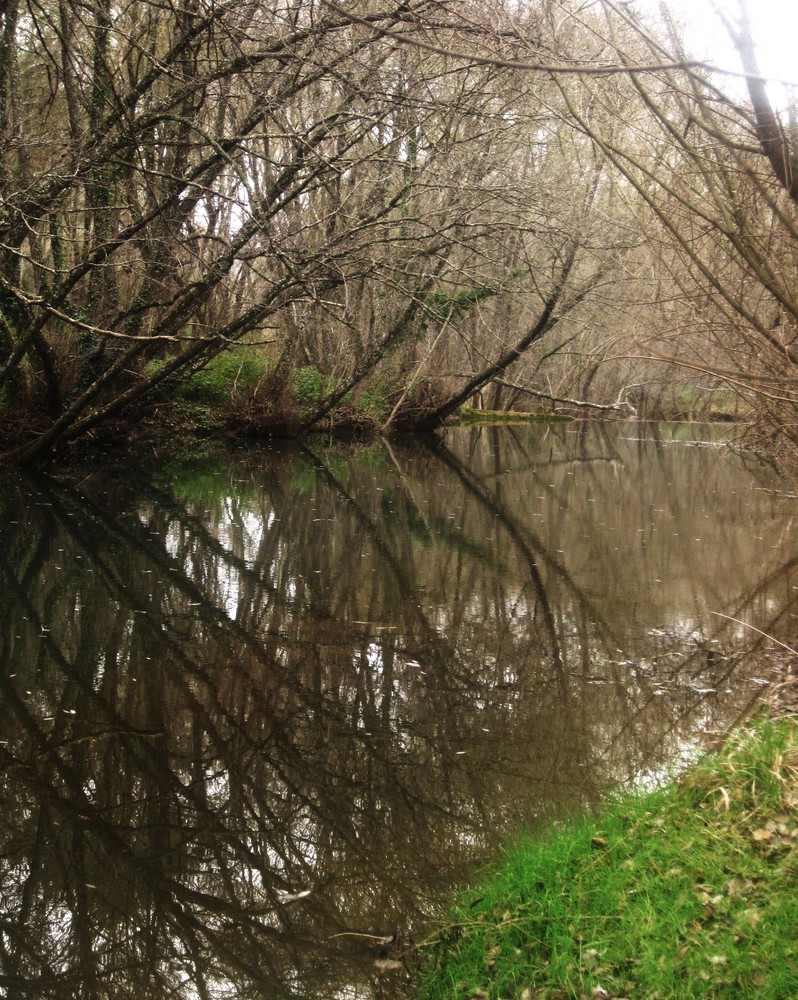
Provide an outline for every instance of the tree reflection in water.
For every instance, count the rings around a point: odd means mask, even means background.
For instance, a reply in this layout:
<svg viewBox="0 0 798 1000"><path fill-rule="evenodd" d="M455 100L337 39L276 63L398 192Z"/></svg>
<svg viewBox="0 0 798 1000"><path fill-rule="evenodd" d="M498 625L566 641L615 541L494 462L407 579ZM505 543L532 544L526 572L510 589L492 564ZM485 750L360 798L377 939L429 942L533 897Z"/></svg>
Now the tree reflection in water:
<svg viewBox="0 0 798 1000"><path fill-rule="evenodd" d="M325 997L373 995L379 938L422 931L455 883L516 830L594 803L608 788L657 769L698 733L733 720L752 699L751 651L762 639L709 612L718 611L783 635L794 613L795 546L786 509L741 460L721 449L647 440L622 425L611 428L458 432L433 449L382 444L351 449L258 451L163 468L150 480L95 475L75 489L37 478L7 484L0 501L0 599L6 627L0 635L1 986L14 998Z"/></svg>

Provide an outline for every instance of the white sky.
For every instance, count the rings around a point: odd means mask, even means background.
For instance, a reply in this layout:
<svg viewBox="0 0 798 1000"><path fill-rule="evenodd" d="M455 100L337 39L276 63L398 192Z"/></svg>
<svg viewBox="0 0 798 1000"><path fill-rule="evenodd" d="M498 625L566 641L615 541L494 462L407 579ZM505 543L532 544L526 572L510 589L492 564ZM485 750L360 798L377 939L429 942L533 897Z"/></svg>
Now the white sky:
<svg viewBox="0 0 798 1000"><path fill-rule="evenodd" d="M798 0L748 0L749 13L761 71L764 75L798 85ZM672 7L681 10L687 29L687 37L698 50L722 68L740 70L739 63L722 26L712 12L712 0L673 0ZM737 0L718 0L719 7L733 16L738 9Z"/></svg>

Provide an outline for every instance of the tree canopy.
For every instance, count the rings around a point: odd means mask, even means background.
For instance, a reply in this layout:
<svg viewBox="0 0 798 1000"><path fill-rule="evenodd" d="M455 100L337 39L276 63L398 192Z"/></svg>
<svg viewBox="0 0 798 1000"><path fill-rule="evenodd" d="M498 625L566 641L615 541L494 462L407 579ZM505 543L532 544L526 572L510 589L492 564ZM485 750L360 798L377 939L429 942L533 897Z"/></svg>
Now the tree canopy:
<svg viewBox="0 0 798 1000"><path fill-rule="evenodd" d="M791 441L794 399L796 147L759 74L741 3L739 19L725 22L747 75L748 101L686 52L673 25L609 0L588 9L569 0L541 0L522 7L506 0L249 0L245 2L133 0L8 0L0 9L0 392L4 461L33 461L62 445L173 399L181 386L221 356L258 364L235 418L241 430L300 433L324 423L366 419L376 427L435 427L467 401L485 396L498 409L535 396L619 409L654 407L673 386L707 382L737 394Z"/></svg>

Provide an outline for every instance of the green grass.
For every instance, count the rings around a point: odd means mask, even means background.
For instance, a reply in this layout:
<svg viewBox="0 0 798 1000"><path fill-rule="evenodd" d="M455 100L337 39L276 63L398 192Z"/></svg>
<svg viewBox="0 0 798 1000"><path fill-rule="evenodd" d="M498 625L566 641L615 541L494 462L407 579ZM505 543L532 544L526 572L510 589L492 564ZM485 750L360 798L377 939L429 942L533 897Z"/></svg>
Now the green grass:
<svg viewBox="0 0 798 1000"><path fill-rule="evenodd" d="M519 999L576 997L679 998L705 997L785 1000L798 997L798 747L791 723L763 722L662 790L610 805L599 817L584 818L515 846L477 888L464 895L447 924L425 948L418 997L422 1000L486 997Z"/></svg>

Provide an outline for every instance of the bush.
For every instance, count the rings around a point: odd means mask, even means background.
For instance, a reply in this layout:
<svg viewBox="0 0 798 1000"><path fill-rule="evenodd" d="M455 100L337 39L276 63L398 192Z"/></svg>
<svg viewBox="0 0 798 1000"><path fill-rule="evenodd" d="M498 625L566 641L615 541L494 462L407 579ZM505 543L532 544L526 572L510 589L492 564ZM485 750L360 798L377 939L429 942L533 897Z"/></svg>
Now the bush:
<svg viewBox="0 0 798 1000"><path fill-rule="evenodd" d="M387 391L382 385L375 385L360 392L357 402L358 407L366 417L380 424L388 416Z"/></svg>
<svg viewBox="0 0 798 1000"><path fill-rule="evenodd" d="M303 409L310 409L320 403L325 387L325 378L319 370L311 366L304 366L295 370L293 374L293 382L294 394L297 401Z"/></svg>
<svg viewBox="0 0 798 1000"><path fill-rule="evenodd" d="M236 397L252 392L266 372L268 364L265 358L242 348L223 353L210 360L203 368L193 374L180 388L179 394L183 399L215 405L229 403Z"/></svg>

